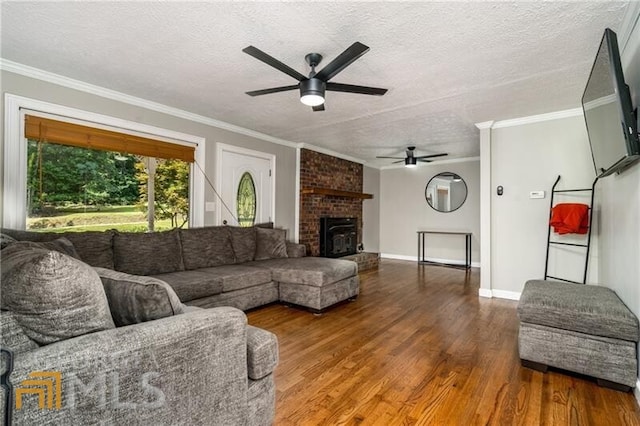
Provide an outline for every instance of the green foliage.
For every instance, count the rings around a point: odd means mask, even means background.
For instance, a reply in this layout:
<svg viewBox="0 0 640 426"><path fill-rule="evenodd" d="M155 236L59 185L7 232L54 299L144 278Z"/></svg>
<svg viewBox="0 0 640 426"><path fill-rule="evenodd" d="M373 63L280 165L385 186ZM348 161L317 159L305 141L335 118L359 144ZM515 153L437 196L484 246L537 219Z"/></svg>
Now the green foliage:
<svg viewBox="0 0 640 426"><path fill-rule="evenodd" d="M86 226L104 226L98 223L107 223L110 228L116 222L110 222L105 214L95 223L88 213L92 211L109 210L114 205L123 206L137 204L146 210L148 177L142 161L136 156L104 151L29 140L27 154L27 194L30 217L38 216L28 226L34 229L44 229ZM183 227L188 223L189 195L189 164L180 160L157 160L155 179L155 230L178 227ZM128 224L126 228L145 231L144 217L139 217L136 224ZM76 209L82 210L81 218L73 215L64 216Z"/></svg>
<svg viewBox="0 0 640 426"><path fill-rule="evenodd" d="M135 166L136 160L134 156L121 156L117 153L35 141L29 140L28 144L27 159L28 171L27 182L29 214L46 213L46 208L73 204L94 205L117 204L132 204L138 197L138 183L135 176Z"/></svg>
<svg viewBox="0 0 640 426"><path fill-rule="evenodd" d="M158 159L155 176L155 189L154 193L155 197L155 210L154 215L156 219L170 219L172 228L182 228L187 224L189 211L189 175L190 169L189 164L181 160L167 159ZM140 201L139 206L146 211L147 201L147 188L148 176L143 164L139 163L135 165L137 173L136 174L139 183Z"/></svg>

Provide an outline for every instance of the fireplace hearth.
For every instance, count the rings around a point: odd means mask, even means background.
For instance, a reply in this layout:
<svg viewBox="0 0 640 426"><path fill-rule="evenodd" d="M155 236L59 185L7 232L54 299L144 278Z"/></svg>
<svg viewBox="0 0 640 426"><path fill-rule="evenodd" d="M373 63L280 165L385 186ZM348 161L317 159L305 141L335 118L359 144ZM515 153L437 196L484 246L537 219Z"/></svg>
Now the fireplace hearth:
<svg viewBox="0 0 640 426"><path fill-rule="evenodd" d="M342 218L322 217L320 220L320 256L334 258L355 254L357 251L357 218Z"/></svg>

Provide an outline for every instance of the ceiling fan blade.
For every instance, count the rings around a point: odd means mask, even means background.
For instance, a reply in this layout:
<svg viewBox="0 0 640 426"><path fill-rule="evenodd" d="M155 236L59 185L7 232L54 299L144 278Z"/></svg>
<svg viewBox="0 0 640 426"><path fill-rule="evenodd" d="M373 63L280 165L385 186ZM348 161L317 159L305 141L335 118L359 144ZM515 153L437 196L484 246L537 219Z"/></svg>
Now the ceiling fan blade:
<svg viewBox="0 0 640 426"><path fill-rule="evenodd" d="M403 159L400 160L391 162L393 163L391 164L401 163L406 161Z"/></svg>
<svg viewBox="0 0 640 426"><path fill-rule="evenodd" d="M312 109L315 112L319 111L323 111L325 110L324 103L322 104L317 106L313 106Z"/></svg>
<svg viewBox="0 0 640 426"><path fill-rule="evenodd" d="M429 163L433 161L433 160L426 159L416 158L416 161L420 162Z"/></svg>
<svg viewBox="0 0 640 426"><path fill-rule="evenodd" d="M242 51L265 63L294 78L299 81L306 80L307 77L264 52L257 48L253 46L249 46L245 48Z"/></svg>
<svg viewBox="0 0 640 426"><path fill-rule="evenodd" d="M285 86L267 89L258 90L246 92L246 94L250 95L251 96L256 96L274 93L298 89L299 85L292 85L288 86Z"/></svg>
<svg viewBox="0 0 640 426"><path fill-rule="evenodd" d="M431 158L446 156L449 155L446 153L439 153L441 154L437 154L418 156L414 158L420 159Z"/></svg>
<svg viewBox="0 0 640 426"><path fill-rule="evenodd" d="M360 57L369 50L369 47L359 42L355 42L348 48L316 74L314 77L326 82L336 75Z"/></svg>
<svg viewBox="0 0 640 426"><path fill-rule="evenodd" d="M375 95L380 96L385 94L388 89L370 87L355 85L337 83L328 82L326 85L326 91L332 91L363 94L370 95Z"/></svg>
<svg viewBox="0 0 640 426"><path fill-rule="evenodd" d="M376 156L376 158L387 159L402 159L402 160L405 158L399 157L382 156Z"/></svg>

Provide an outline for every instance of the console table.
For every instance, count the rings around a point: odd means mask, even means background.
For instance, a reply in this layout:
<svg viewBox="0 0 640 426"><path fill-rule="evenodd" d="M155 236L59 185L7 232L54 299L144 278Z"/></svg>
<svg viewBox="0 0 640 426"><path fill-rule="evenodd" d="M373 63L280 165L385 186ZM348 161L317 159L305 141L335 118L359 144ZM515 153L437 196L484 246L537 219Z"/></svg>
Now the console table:
<svg viewBox="0 0 640 426"><path fill-rule="evenodd" d="M432 264L469 269L471 266L471 239L472 233L467 231L454 231L432 230L424 230L420 231L417 231L418 239L418 264ZM426 259L426 234L460 235L465 237L465 261L464 265L441 262L430 261Z"/></svg>

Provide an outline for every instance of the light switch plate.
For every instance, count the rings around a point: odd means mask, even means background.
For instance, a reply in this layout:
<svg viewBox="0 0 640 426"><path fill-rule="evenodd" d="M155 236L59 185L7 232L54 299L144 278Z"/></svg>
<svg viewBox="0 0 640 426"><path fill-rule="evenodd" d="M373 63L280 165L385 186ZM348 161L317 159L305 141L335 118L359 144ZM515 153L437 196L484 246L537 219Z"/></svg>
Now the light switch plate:
<svg viewBox="0 0 640 426"><path fill-rule="evenodd" d="M541 199L545 198L545 191L531 191L530 194L530 199Z"/></svg>

